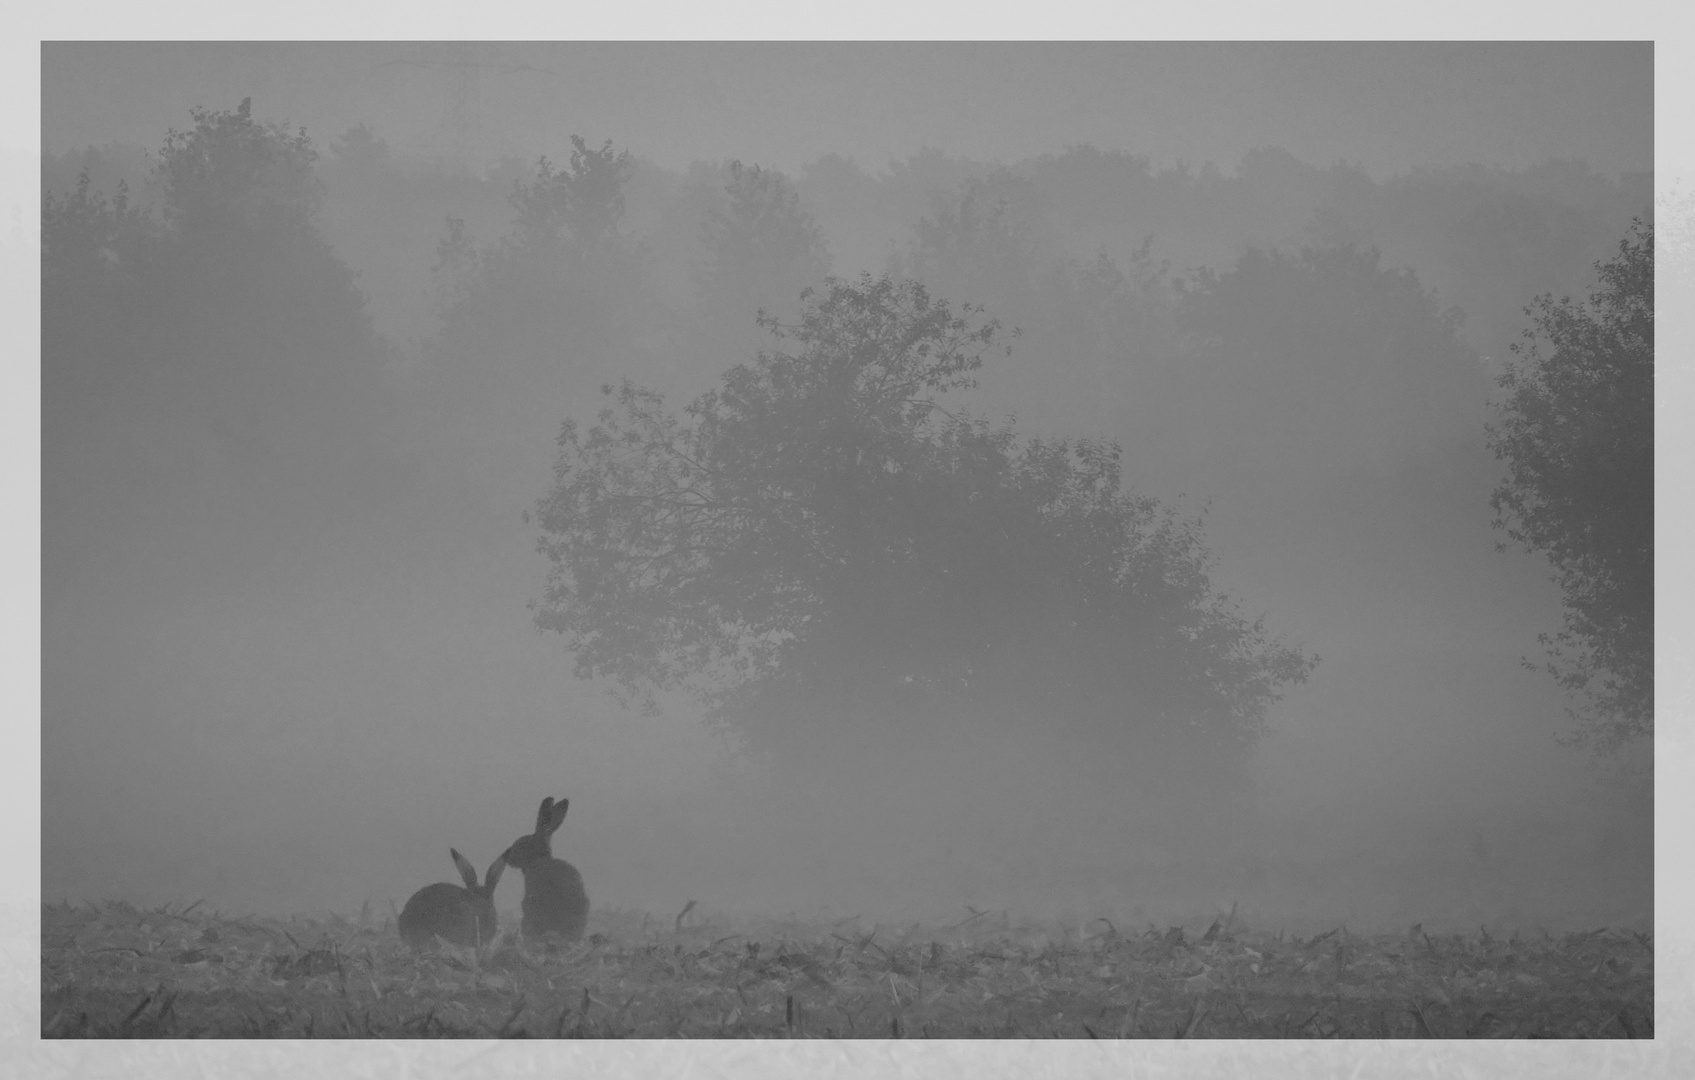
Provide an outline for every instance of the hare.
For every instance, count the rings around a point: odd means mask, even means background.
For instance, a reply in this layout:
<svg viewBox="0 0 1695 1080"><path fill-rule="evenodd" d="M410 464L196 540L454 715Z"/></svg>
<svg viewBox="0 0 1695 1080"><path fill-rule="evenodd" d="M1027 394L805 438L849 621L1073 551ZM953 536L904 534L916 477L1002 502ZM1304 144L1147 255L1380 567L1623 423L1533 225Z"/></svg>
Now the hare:
<svg viewBox="0 0 1695 1080"><path fill-rule="evenodd" d="M507 864L504 854L496 858L487 871L483 885L479 885L475 868L456 849L450 849L451 856L465 883L464 887L446 883L432 884L421 889L409 899L399 916L398 926L401 939L420 948L439 936L454 944L474 947L492 940L497 930L497 917L492 896Z"/></svg>
<svg viewBox="0 0 1695 1080"><path fill-rule="evenodd" d="M582 938L589 904L580 873L570 863L551 857L551 836L561 826L568 808L568 799L545 798L540 805L534 832L515 841L502 856L505 863L519 870L524 876L525 889L522 904L522 932L527 938L554 931L570 941Z"/></svg>

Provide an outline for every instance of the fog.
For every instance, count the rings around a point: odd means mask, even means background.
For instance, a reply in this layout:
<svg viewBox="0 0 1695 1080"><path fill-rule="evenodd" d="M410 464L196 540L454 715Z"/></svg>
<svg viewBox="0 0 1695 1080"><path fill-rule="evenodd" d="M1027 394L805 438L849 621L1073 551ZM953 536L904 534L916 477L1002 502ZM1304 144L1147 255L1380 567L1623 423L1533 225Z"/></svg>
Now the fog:
<svg viewBox="0 0 1695 1080"><path fill-rule="evenodd" d="M1652 219L1652 48L1644 45L480 45L47 44L43 52L43 192L114 194L167 221L161 150L204 109L302 128L316 150L311 219L328 248L287 247L302 268L242 268L241 243L211 231L146 265L206 301L74 325L76 349L43 346L42 896L204 902L230 912L379 911L451 873L450 845L482 866L529 827L542 796L572 800L555 852L580 867L596 907L918 919L989 907L1020 915L1204 922L1223 909L1269 926L1650 927L1653 915L1652 768L1646 747L1604 764L1557 740L1569 727L1559 686L1521 664L1560 623L1559 595L1540 556L1496 549L1486 402L1535 294L1584 294L1636 215ZM828 774L770 764L674 692L649 716L574 673L565 642L534 619L547 574L533 511L549 490L561 422L593 423L600 385L626 377L660 388L676 410L764 345L755 311L796 317L801 287L865 272L907 274L1022 331L957 402L1033 436L1118 440L1126 486L1203 517L1215 583L1319 664L1276 703L1244 778L1227 793L1068 753L1054 717L1031 716L1010 759L954 728L931 744L840 754ZM525 252L510 195L572 160L572 139L630 154L619 249L591 271ZM712 238L735 215L730 161L759 167L795 198L798 247L733 265ZM449 216L463 221L483 293L456 308L443 254ZM238 353L265 374L227 376Z"/></svg>

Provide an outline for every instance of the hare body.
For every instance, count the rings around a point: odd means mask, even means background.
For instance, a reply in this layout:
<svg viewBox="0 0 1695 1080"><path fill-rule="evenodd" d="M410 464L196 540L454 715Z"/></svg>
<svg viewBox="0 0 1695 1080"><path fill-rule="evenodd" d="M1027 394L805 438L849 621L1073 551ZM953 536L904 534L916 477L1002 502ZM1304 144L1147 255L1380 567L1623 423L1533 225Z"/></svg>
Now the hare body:
<svg viewBox="0 0 1695 1080"><path fill-rule="evenodd" d="M531 865L525 876L525 892L522 904L522 930L527 937L555 931L570 940L580 939L584 933L588 908L588 900L581 875L575 867L562 860L550 858Z"/></svg>
<svg viewBox="0 0 1695 1080"><path fill-rule="evenodd" d="M408 900L399 917L399 932L403 941L418 948L427 945L438 936L456 945L474 947L492 940L499 926L493 902L493 894L506 864L504 855L498 857L489 867L483 883L479 886L475 869L458 851L449 849L465 883L463 887L444 882L423 887Z"/></svg>
<svg viewBox="0 0 1695 1080"><path fill-rule="evenodd" d="M526 937L553 932L571 941L581 938L585 929L589 903L580 873L569 863L553 857L551 851L551 836L563 823L569 800L548 798L542 801L534 833L520 838L501 856L503 860L523 874L525 884L521 928Z"/></svg>

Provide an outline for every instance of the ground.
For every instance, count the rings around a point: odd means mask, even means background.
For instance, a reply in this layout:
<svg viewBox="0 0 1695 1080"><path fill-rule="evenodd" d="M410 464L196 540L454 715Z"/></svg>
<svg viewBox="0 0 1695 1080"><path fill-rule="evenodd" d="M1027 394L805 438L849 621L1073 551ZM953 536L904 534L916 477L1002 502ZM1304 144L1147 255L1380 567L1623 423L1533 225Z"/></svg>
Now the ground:
<svg viewBox="0 0 1695 1080"><path fill-rule="evenodd" d="M1400 934L1361 937L1341 926L1305 939L1238 926L1228 917L1190 927L1121 927L1104 919L1062 926L1015 922L1004 913L966 910L953 922L881 927L854 917L831 922L595 912L583 942L521 941L510 926L482 951L440 946L415 952L400 942L391 919L233 917L190 908L142 910L120 902L42 908L42 1036L46 1038L461 1037L704 1038L1651 1038L1654 1032L1653 935L1605 928L1561 936L1434 935L1416 926Z"/></svg>

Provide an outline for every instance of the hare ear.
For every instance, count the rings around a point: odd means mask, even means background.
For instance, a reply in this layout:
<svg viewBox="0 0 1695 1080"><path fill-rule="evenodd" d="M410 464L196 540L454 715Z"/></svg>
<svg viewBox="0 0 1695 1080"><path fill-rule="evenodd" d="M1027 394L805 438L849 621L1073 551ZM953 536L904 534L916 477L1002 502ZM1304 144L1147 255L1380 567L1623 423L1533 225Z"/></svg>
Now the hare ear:
<svg viewBox="0 0 1695 1080"><path fill-rule="evenodd" d="M506 856L503 851L490 865L485 876L484 889L492 894L500 879L506 867Z"/></svg>
<svg viewBox="0 0 1695 1080"><path fill-rule="evenodd" d="M476 888L478 879L476 869L455 849L450 849L451 856L467 887Z"/></svg>
<svg viewBox="0 0 1695 1080"><path fill-rule="evenodd" d="M548 830L548 836L558 830L565 819L569 804L569 799L561 798L554 805L552 811L552 818Z"/></svg>
<svg viewBox="0 0 1695 1080"><path fill-rule="evenodd" d="M552 828L552 818L554 801L552 797L542 799L536 821L535 835L545 837L551 834Z"/></svg>

